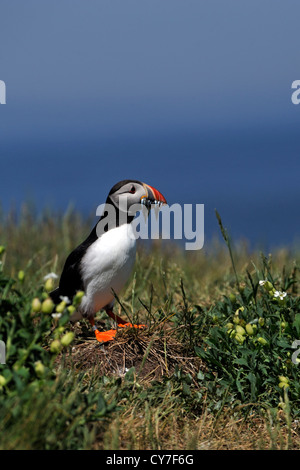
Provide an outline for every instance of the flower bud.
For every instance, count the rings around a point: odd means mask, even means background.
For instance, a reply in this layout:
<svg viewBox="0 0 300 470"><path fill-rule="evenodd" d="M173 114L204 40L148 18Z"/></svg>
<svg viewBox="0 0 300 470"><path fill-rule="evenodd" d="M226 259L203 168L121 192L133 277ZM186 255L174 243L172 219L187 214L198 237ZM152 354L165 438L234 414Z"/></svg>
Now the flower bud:
<svg viewBox="0 0 300 470"><path fill-rule="evenodd" d="M267 342L263 337L259 337L257 340L262 346L263 344L263 346L267 344Z"/></svg>
<svg viewBox="0 0 300 470"><path fill-rule="evenodd" d="M42 377L44 375L45 371L45 367L41 361L37 361L36 363L35 361L35 366L34 368L36 373L38 377Z"/></svg>
<svg viewBox="0 0 300 470"><path fill-rule="evenodd" d="M56 312L59 313L63 313L66 307L66 302L63 301L59 303L56 307Z"/></svg>
<svg viewBox="0 0 300 470"><path fill-rule="evenodd" d="M38 298L34 298L32 302L32 312L40 312L41 310L42 305L39 299Z"/></svg>
<svg viewBox="0 0 300 470"><path fill-rule="evenodd" d="M234 324L232 323L228 323L225 325L227 330L233 329L234 328Z"/></svg>
<svg viewBox="0 0 300 470"><path fill-rule="evenodd" d="M246 334L246 332L244 328L242 326L238 325L235 327L237 334L244 335Z"/></svg>
<svg viewBox="0 0 300 470"><path fill-rule="evenodd" d="M264 326L265 322L264 318L260 317L258 321L258 322L260 326Z"/></svg>
<svg viewBox="0 0 300 470"><path fill-rule="evenodd" d="M245 338L245 336L239 333L238 332L235 336L235 339L241 344L244 342Z"/></svg>
<svg viewBox="0 0 300 470"><path fill-rule="evenodd" d="M279 378L280 382L284 382L288 383L289 381L289 379L287 377L283 376L279 376Z"/></svg>
<svg viewBox="0 0 300 470"><path fill-rule="evenodd" d="M0 387L2 387L6 385L7 381L3 375L0 375Z"/></svg>
<svg viewBox="0 0 300 470"><path fill-rule="evenodd" d="M282 388L288 388L289 386L290 385L286 382L279 382L279 387Z"/></svg>
<svg viewBox="0 0 300 470"><path fill-rule="evenodd" d="M5 252L5 247L2 245L0 245L0 255Z"/></svg>
<svg viewBox="0 0 300 470"><path fill-rule="evenodd" d="M76 310L76 309L73 305L69 305L67 308L68 312L71 314L73 314Z"/></svg>
<svg viewBox="0 0 300 470"><path fill-rule="evenodd" d="M243 293L246 287L246 283L245 282L241 282L239 286L239 289L241 293Z"/></svg>
<svg viewBox="0 0 300 470"><path fill-rule="evenodd" d="M50 297L44 300L42 304L42 308L41 308L43 313L48 313L48 314L52 313L54 306L54 304Z"/></svg>
<svg viewBox="0 0 300 470"><path fill-rule="evenodd" d="M61 339L61 344L66 347L70 345L74 338L74 333L70 332L66 333Z"/></svg>
<svg viewBox="0 0 300 470"><path fill-rule="evenodd" d="M233 329L229 329L228 328L227 333L230 337L230 338L234 338L236 334L236 331Z"/></svg>
<svg viewBox="0 0 300 470"><path fill-rule="evenodd" d="M21 269L18 273L18 280L21 282L23 282L25 277L25 272L22 270Z"/></svg>
<svg viewBox="0 0 300 470"><path fill-rule="evenodd" d="M236 301L236 296L232 293L230 293L229 296L229 298L232 304L234 304Z"/></svg>
<svg viewBox="0 0 300 470"><path fill-rule="evenodd" d="M245 329L246 327L246 331L249 336L252 336L254 334L254 330L251 324L247 323L249 324L246 324Z"/></svg>
<svg viewBox="0 0 300 470"><path fill-rule="evenodd" d="M274 290L274 288L271 282L267 281L266 281L264 285L265 289L270 292L273 290Z"/></svg>
<svg viewBox="0 0 300 470"><path fill-rule="evenodd" d="M245 308L244 307L243 305L242 307L240 307L236 310L235 315L239 315L239 312L243 312Z"/></svg>
<svg viewBox="0 0 300 470"><path fill-rule="evenodd" d="M57 338L63 333L65 329L64 326L59 326L54 330L54 334L55 338Z"/></svg>
<svg viewBox="0 0 300 470"><path fill-rule="evenodd" d="M45 283L44 286L46 292L51 292L54 288L54 281L52 277L50 278L48 278Z"/></svg>
<svg viewBox="0 0 300 470"><path fill-rule="evenodd" d="M61 349L61 344L59 340L58 339L54 339L56 340L53 340L50 346L50 351L53 353L59 353Z"/></svg>
<svg viewBox="0 0 300 470"><path fill-rule="evenodd" d="M73 300L73 304L74 306L78 306L81 302L83 295L84 297L84 292L82 291L78 291L74 297Z"/></svg>

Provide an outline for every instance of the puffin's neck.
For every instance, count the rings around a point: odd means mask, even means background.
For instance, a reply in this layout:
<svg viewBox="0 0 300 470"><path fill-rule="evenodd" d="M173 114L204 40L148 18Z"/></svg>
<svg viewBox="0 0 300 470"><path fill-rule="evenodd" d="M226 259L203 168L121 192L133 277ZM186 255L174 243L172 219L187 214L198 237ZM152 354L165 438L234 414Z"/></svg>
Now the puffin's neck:
<svg viewBox="0 0 300 470"><path fill-rule="evenodd" d="M133 221L134 217L124 214L121 215L119 210L111 201L107 200L105 204L109 205L108 210L104 209L103 213L85 241L82 243L82 247L85 247L85 249L97 240L103 234L114 228L119 227L125 224L129 224Z"/></svg>
<svg viewBox="0 0 300 470"><path fill-rule="evenodd" d="M97 224L98 227L97 232L98 236L112 229L120 226L125 224L129 224L134 220L134 216L128 214L122 213L121 215L119 208L113 204L111 200L107 199L106 203L107 209L105 209Z"/></svg>

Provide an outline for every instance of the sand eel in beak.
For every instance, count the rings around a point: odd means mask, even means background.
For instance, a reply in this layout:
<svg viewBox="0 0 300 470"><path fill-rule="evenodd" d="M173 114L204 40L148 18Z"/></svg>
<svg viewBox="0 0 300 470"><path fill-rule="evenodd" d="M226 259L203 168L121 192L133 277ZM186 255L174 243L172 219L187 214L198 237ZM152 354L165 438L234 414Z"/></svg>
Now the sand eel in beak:
<svg viewBox="0 0 300 470"><path fill-rule="evenodd" d="M132 325L113 313L114 292L118 295L131 275L135 260L136 250L136 241L131 223L136 215L137 208L142 204L147 207L149 212L151 208L167 203L164 196L151 186L136 180L123 180L115 185L108 194L103 214L100 218L88 237L69 255L66 261L60 278L59 287L50 293L52 300L57 304L61 302L61 297L66 295L71 301L78 291L85 291L79 308L71 317L71 321L76 321L83 317L89 320L95 332L96 337L99 342L105 342L113 339L117 333L115 329L104 332L100 332L95 324L94 315L103 308L109 316L117 323L118 327L143 327L139 325Z"/></svg>

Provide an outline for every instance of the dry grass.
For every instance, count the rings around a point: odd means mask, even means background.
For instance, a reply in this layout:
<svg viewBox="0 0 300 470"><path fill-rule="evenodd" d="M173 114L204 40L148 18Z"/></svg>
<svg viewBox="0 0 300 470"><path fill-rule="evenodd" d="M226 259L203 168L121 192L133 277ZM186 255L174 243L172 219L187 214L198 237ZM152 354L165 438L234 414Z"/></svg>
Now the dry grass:
<svg viewBox="0 0 300 470"><path fill-rule="evenodd" d="M131 329L119 330L114 341L106 343L100 344L95 340L94 336L78 338L77 344L73 345L71 357L72 364L76 370L86 371L95 368L100 371L102 375L123 377L130 368L134 367L139 378L144 384L149 383L153 380L173 374L175 366L179 367L185 374L189 374L193 377L200 370L206 369L200 358L191 354L188 354L182 343L178 341L174 335L174 329L165 326L154 334L150 334L146 331L136 331Z"/></svg>
<svg viewBox="0 0 300 470"><path fill-rule="evenodd" d="M135 410L130 408L111 423L106 432L103 441L95 443L95 448L103 448L111 450L141 450L145 449L152 450L279 450L300 450L299 424L297 421L293 422L290 429L287 425L285 416L283 411L279 411L275 420L268 413L264 417L253 411L247 418L234 416L232 412L224 410L218 418L208 412L204 403L203 411L200 416L192 418L168 412L165 416L160 406L154 409Z"/></svg>

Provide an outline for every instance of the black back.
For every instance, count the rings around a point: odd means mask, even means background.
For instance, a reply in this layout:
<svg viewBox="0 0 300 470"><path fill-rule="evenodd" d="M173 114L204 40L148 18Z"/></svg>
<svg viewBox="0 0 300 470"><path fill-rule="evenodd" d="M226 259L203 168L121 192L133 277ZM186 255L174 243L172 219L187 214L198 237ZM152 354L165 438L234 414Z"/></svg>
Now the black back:
<svg viewBox="0 0 300 470"><path fill-rule="evenodd" d="M76 248L70 253L65 262L63 270L61 276L59 284L59 288L50 293L50 296L56 304L61 301L60 296L67 296L71 300L71 302L77 291L84 290L84 287L81 275L81 271L80 267L82 258L85 254L89 246L96 241L98 237L96 231L97 224L91 232L84 242L83 242Z"/></svg>
<svg viewBox="0 0 300 470"><path fill-rule="evenodd" d="M84 287L81 272L81 263L82 259L90 245L96 241L101 235L97 229L97 224L109 214L105 210L104 212L96 224L87 238L76 248L70 253L65 262L58 288L53 291L49 294L55 304L57 304L61 302L60 296L67 296L71 302L77 291L82 290L84 291ZM132 182L141 183L136 180L123 180L115 185L111 190L106 201L106 204L113 204L109 196L125 184L132 181ZM110 227L115 226L119 226L119 209L115 206L116 212L116 220ZM134 217L128 215L127 219L127 223L130 223ZM108 224L103 227L103 232L108 232Z"/></svg>

